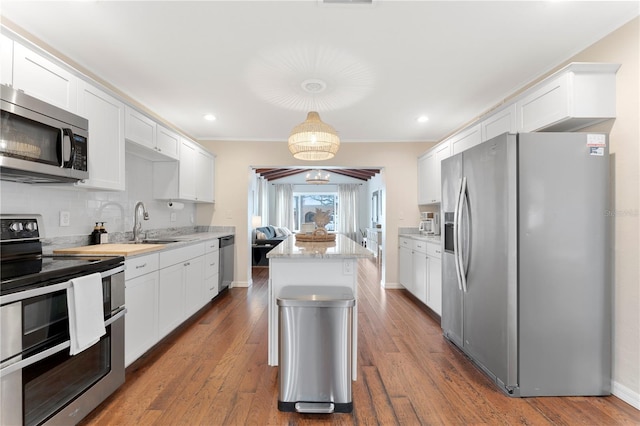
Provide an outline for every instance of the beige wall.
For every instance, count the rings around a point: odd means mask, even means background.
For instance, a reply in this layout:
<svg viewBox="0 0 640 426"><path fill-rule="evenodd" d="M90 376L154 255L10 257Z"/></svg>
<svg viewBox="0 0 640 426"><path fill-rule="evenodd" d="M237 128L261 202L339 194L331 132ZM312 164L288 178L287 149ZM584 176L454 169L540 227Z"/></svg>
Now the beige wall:
<svg viewBox="0 0 640 426"><path fill-rule="evenodd" d="M614 306L614 352L613 373L615 386L614 391L617 395L624 392L636 394L631 396L635 406L640 409L640 207L640 106L640 17L570 59L577 62L612 62L621 64L616 81L617 118L610 126L610 143L612 182L612 202L611 215L613 239L612 243Z"/></svg>

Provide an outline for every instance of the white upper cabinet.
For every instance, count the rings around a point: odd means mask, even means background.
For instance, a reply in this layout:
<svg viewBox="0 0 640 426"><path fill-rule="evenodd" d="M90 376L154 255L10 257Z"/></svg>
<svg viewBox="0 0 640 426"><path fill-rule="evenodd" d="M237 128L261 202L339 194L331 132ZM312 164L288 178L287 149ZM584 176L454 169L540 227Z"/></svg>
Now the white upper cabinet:
<svg viewBox="0 0 640 426"><path fill-rule="evenodd" d="M89 125L89 137L88 166L90 178L77 184L80 187L107 190L125 190L125 154L124 121L125 107L123 103L103 91L84 81L79 81L78 102L78 114L88 119Z"/></svg>
<svg viewBox="0 0 640 426"><path fill-rule="evenodd" d="M516 103L517 113L517 128L519 132L546 131L573 131L612 118L616 117L615 98L615 75L620 66L619 64L596 63L572 63L527 91Z"/></svg>
<svg viewBox="0 0 640 426"><path fill-rule="evenodd" d="M150 150L154 150L156 143L156 122L131 107L127 106L126 109L125 126L125 138L129 141L145 147Z"/></svg>
<svg viewBox="0 0 640 426"><path fill-rule="evenodd" d="M178 162L155 162L153 166L154 174L154 198L165 200L181 200L208 203L214 203L214 156L195 143L181 137L180 148L180 158Z"/></svg>
<svg viewBox="0 0 640 426"><path fill-rule="evenodd" d="M516 104L511 104L495 112L481 122L481 131L482 141L488 140L494 137L507 132L514 133L517 131L516 124Z"/></svg>
<svg viewBox="0 0 640 426"><path fill-rule="evenodd" d="M431 203L430 195L432 192L430 187L432 184L430 177L431 177L431 171L434 167L435 155L435 151L431 150L418 158L417 172L418 174L418 204L422 205Z"/></svg>
<svg viewBox="0 0 640 426"><path fill-rule="evenodd" d="M441 200L441 161L450 156L451 154L450 142L447 140L437 145L421 156L418 160L418 200L420 205L439 203Z"/></svg>
<svg viewBox="0 0 640 426"><path fill-rule="evenodd" d="M180 136L176 133L158 124L157 126L156 139L156 150L160 153L168 157L175 159L179 159Z"/></svg>
<svg viewBox="0 0 640 426"><path fill-rule="evenodd" d="M200 202L208 202L212 203L215 201L214 192L214 176L215 160L214 156L202 148L198 147L197 152L196 168L197 172L196 187L196 199Z"/></svg>
<svg viewBox="0 0 640 426"><path fill-rule="evenodd" d="M127 106L125 118L125 137L127 142L126 149L133 154L152 161L167 161L179 159L179 144L180 136L174 132L158 124L154 120L131 107Z"/></svg>
<svg viewBox="0 0 640 426"><path fill-rule="evenodd" d="M197 174L196 170L197 166L197 153L195 145L186 140L182 140L180 148L179 182L179 198L191 200L196 200L196 188Z"/></svg>
<svg viewBox="0 0 640 426"><path fill-rule="evenodd" d="M13 87L23 91L29 95L73 113L77 113L77 91L78 79L68 71L49 60L23 46L18 43L13 43Z"/></svg>
<svg viewBox="0 0 640 426"><path fill-rule="evenodd" d="M478 144L482 142L481 128L480 124L476 124L471 127L466 129L461 132L456 134L450 138L448 140L450 144L451 148L452 155L457 154Z"/></svg>
<svg viewBox="0 0 640 426"><path fill-rule="evenodd" d="M0 84L11 85L13 84L13 49L14 41L4 35L0 34Z"/></svg>

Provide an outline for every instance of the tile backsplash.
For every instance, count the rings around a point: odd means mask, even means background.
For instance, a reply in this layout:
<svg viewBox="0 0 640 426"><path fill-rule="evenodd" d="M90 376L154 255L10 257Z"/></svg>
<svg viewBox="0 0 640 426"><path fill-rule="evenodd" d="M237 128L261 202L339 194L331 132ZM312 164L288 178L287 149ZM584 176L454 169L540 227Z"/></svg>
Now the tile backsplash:
<svg viewBox="0 0 640 426"><path fill-rule="evenodd" d="M167 205L167 201L153 200L152 163L127 152L126 157L126 190L121 192L109 191L92 191L76 188L70 185L66 187L37 185L0 181L0 211L4 214L41 214L43 218L42 229L43 237L48 238L87 235L92 232L95 222L105 222L105 228L111 233L132 231L133 225L133 211L137 201L143 201L149 214L149 220L142 222L143 230L195 226L195 204L185 202L183 210L170 210ZM70 226L60 226L60 211L70 211ZM175 221L171 220L171 213L175 213Z"/></svg>

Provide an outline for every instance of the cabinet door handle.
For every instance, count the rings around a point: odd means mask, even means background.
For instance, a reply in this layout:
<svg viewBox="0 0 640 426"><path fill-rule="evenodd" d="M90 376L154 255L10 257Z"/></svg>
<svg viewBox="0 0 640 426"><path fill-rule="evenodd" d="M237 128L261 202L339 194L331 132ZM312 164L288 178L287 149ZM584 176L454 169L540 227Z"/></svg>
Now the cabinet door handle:
<svg viewBox="0 0 640 426"><path fill-rule="evenodd" d="M190 262L187 262L185 263L184 264L185 267L190 265Z"/></svg>
<svg viewBox="0 0 640 426"><path fill-rule="evenodd" d="M145 263L144 264L138 265L137 264L135 268L138 269L144 268L148 265Z"/></svg>

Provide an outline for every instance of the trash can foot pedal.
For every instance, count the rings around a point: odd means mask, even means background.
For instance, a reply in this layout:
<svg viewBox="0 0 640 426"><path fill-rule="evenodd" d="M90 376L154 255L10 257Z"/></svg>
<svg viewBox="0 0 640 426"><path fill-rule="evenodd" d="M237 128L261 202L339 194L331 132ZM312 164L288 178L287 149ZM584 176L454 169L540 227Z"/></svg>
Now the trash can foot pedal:
<svg viewBox="0 0 640 426"><path fill-rule="evenodd" d="M279 411L288 412L294 412L316 414L345 413L351 413L353 409L353 402L345 403L339 403L307 402L288 402L278 401L278 407Z"/></svg>
<svg viewBox="0 0 640 426"><path fill-rule="evenodd" d="M334 413L334 403L309 402L296 402L295 405L295 410L300 413Z"/></svg>

